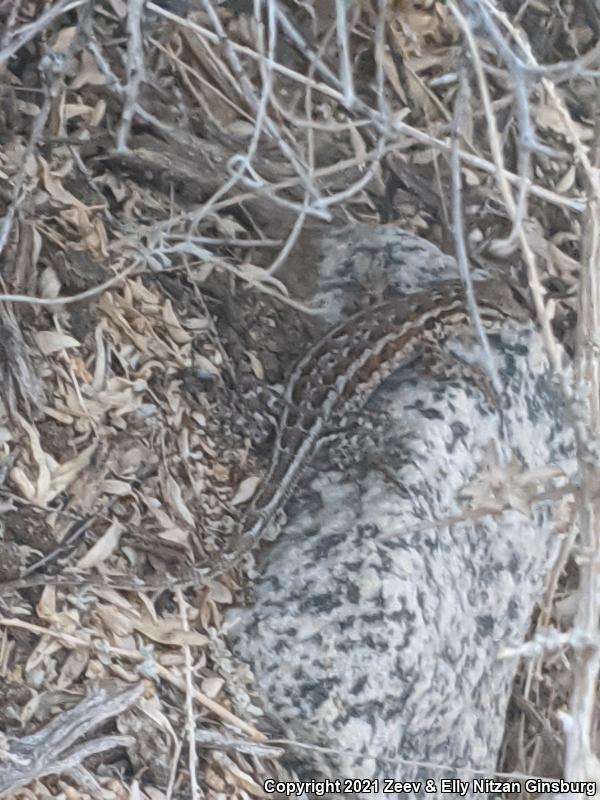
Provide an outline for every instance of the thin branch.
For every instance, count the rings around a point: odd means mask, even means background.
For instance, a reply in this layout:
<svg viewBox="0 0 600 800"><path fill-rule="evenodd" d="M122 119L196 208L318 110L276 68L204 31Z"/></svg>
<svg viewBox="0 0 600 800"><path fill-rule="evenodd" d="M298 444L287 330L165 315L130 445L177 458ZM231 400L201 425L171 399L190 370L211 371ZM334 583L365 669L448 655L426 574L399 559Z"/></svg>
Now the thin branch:
<svg viewBox="0 0 600 800"><path fill-rule="evenodd" d="M0 764L0 797L47 775L64 773L80 766L83 760L89 756L116 746L131 746L134 742L129 736L111 736L93 740L75 747L77 741L101 726L108 720L119 715L137 701L143 693L143 685L125 686L115 681L94 687L80 703L58 715L42 729L32 734L19 738L7 737L9 759L4 764Z"/></svg>
<svg viewBox="0 0 600 800"><path fill-rule="evenodd" d="M121 120L117 133L117 151L122 152L127 151L127 142L134 113L136 109L139 88L145 74L142 36L141 31L141 23L143 14L144 0L129 0L127 8L127 30L128 34L127 53L127 79L122 91L123 101Z"/></svg>

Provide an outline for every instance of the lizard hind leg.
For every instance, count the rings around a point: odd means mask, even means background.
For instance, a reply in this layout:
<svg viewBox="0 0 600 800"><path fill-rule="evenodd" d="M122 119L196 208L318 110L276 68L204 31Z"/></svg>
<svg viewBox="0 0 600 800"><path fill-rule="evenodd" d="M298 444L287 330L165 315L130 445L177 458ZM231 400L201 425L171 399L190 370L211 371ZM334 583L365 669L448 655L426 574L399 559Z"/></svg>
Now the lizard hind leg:
<svg viewBox="0 0 600 800"><path fill-rule="evenodd" d="M377 408L363 408L348 410L343 415L333 421L327 428L319 443L319 450L327 460L328 464L342 471L364 461L369 454L380 450L384 436L391 423L390 415Z"/></svg>

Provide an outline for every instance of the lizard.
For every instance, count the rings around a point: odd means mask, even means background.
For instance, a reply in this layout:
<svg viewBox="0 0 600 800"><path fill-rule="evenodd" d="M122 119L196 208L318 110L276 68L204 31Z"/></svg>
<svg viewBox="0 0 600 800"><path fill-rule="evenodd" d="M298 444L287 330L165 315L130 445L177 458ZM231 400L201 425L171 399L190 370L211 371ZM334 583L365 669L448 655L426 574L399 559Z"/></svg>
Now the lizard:
<svg viewBox="0 0 600 800"><path fill-rule="evenodd" d="M284 505L326 437L333 423L347 411L364 406L376 388L400 366L426 351L436 350L444 339L458 335L472 327L462 283L456 280L438 283L430 290L388 299L359 311L331 328L309 348L292 369L284 391L283 404L269 466L257 493L244 517L239 534L232 545L218 557L184 569L175 577L158 576L142 579L128 575L90 576L61 573L54 575L31 575L0 583L0 594L40 585L83 585L127 590L152 591L203 586L237 566L245 555L257 547L274 518ZM509 321L531 321L531 314L519 292L505 280L489 279L475 283L479 316L487 334L497 332Z"/></svg>

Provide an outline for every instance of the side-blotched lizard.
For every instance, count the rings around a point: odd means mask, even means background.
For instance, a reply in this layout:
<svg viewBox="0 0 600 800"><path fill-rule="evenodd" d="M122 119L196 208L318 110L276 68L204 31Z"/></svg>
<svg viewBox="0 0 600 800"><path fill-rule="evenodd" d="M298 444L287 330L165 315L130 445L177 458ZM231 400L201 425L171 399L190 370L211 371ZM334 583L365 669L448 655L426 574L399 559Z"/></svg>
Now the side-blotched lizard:
<svg viewBox="0 0 600 800"><path fill-rule="evenodd" d="M332 328L307 351L292 371L284 393L283 406L269 468L259 491L245 517L240 534L233 546L215 560L184 569L175 577L158 576L143 580L126 575L104 576L84 576L66 573L55 575L33 575L0 584L0 593L38 585L85 585L144 591L201 586L238 565L243 556L257 546L277 512L281 509L333 424L349 410L362 407L377 387L400 366L416 356L439 346L443 340L458 336L471 327L462 285L458 280L435 285L430 291L388 300L359 312ZM497 280L486 280L475 284L480 319L487 333L498 332L509 320L529 320L530 314L507 283Z"/></svg>

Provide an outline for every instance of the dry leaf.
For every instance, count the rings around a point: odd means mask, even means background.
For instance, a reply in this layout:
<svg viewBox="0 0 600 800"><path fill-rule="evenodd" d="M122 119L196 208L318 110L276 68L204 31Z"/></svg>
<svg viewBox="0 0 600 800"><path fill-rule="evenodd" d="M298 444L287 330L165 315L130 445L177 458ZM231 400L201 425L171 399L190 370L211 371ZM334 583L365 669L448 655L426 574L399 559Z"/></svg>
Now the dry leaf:
<svg viewBox="0 0 600 800"><path fill-rule="evenodd" d="M232 778L235 785L239 786L252 795L256 797L263 798L268 797L261 787L245 772L228 757L223 761L226 761L226 768Z"/></svg>
<svg viewBox="0 0 600 800"><path fill-rule="evenodd" d="M230 605L233 601L233 597L231 591L219 581L216 581L210 585L209 596L212 601L219 604Z"/></svg>
<svg viewBox="0 0 600 800"><path fill-rule="evenodd" d="M192 337L183 329L172 307L171 301L167 300L163 308L163 319L168 329L169 334L176 344L186 344L192 341Z"/></svg>
<svg viewBox="0 0 600 800"><path fill-rule="evenodd" d="M90 53L84 51L81 55L79 62L77 73L70 85L70 90L74 91L81 88L86 85L91 86L104 86L106 83L106 76L99 70L93 57Z"/></svg>
<svg viewBox="0 0 600 800"><path fill-rule="evenodd" d="M258 485L259 485L262 479L258 476L250 476L242 481L239 485L237 490L231 502L231 505L236 506L240 505L248 501L254 494Z"/></svg>
<svg viewBox="0 0 600 800"><path fill-rule="evenodd" d="M78 562L78 567L82 569L89 569L97 566L114 553L119 544L120 539L124 529L119 523L113 522L105 532Z"/></svg>
<svg viewBox="0 0 600 800"><path fill-rule="evenodd" d="M162 619L157 622L148 617L144 617L141 621L135 620L131 622L135 630L156 642L168 645L199 647L205 647L209 642L209 638L201 633L192 630L186 631L181 628L181 624L179 620Z"/></svg>
<svg viewBox="0 0 600 800"><path fill-rule="evenodd" d="M132 493L132 489L129 483L125 481L114 479L105 479L102 485L102 490L104 493L118 496L125 496Z"/></svg>
<svg viewBox="0 0 600 800"><path fill-rule="evenodd" d="M169 473L167 476L167 488L168 494L166 498L169 504L190 527L195 527L195 522L194 517L184 502L181 490L181 486Z"/></svg>
<svg viewBox="0 0 600 800"><path fill-rule="evenodd" d="M59 32L52 47L53 52L58 53L62 53L66 51L73 41L77 29L75 26L63 27Z"/></svg>
<svg viewBox="0 0 600 800"><path fill-rule="evenodd" d="M81 473L85 468L89 466L92 458L97 449L97 443L92 443L74 458L59 465L56 469L52 471L50 483L46 488L44 494L44 504L48 503L59 494L67 489L70 485Z"/></svg>
<svg viewBox="0 0 600 800"><path fill-rule="evenodd" d="M224 685L224 679L217 677L211 677L203 680L201 684L201 688L202 692L212 699L217 697Z"/></svg>
<svg viewBox="0 0 600 800"><path fill-rule="evenodd" d="M192 317L184 320L183 325L190 330L195 331L202 331L207 329L209 325L207 318Z"/></svg>
<svg viewBox="0 0 600 800"><path fill-rule="evenodd" d="M136 620L128 613L112 606L106 606L100 603L95 609L94 615L102 622L105 629L111 632L120 639L130 636L134 632Z"/></svg>
<svg viewBox="0 0 600 800"><path fill-rule="evenodd" d="M250 362L251 367L254 374L259 380L264 380L264 370L261 362L255 354L251 351L246 351L246 354Z"/></svg>
<svg viewBox="0 0 600 800"><path fill-rule="evenodd" d="M42 182L46 190L55 201L70 207L77 207L83 209L85 208L81 201L70 192L66 190L56 175L51 172L48 162L40 156L40 161L42 168Z"/></svg>
<svg viewBox="0 0 600 800"><path fill-rule="evenodd" d="M534 116L537 123L541 128L546 128L551 130L558 134L567 137L570 141L570 134L566 128L565 123L558 109L553 105L541 102L534 108ZM571 124L582 142L590 141L594 137L594 132L592 128L581 124L571 117Z"/></svg>
<svg viewBox="0 0 600 800"><path fill-rule="evenodd" d="M67 348L80 347L81 343L73 337L66 334L51 330L49 331L40 331L35 334L36 341L41 351L45 355L49 355Z"/></svg>
<svg viewBox="0 0 600 800"><path fill-rule="evenodd" d="M70 687L82 676L89 662L90 652L88 648L79 648L71 651L68 656L61 669L57 681L57 687L60 689L65 689Z"/></svg>
<svg viewBox="0 0 600 800"><path fill-rule="evenodd" d="M61 283L55 271L52 267L47 267L41 273L39 282L41 297L48 299L54 299L61 293Z"/></svg>

